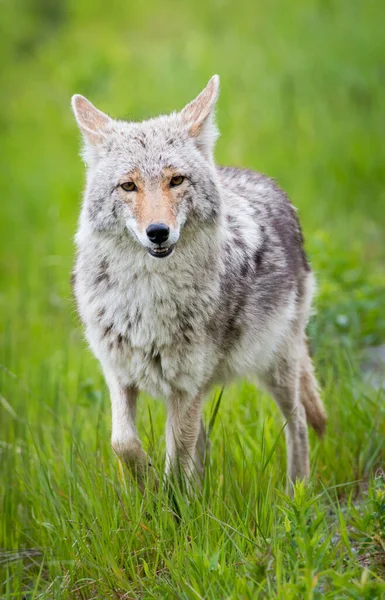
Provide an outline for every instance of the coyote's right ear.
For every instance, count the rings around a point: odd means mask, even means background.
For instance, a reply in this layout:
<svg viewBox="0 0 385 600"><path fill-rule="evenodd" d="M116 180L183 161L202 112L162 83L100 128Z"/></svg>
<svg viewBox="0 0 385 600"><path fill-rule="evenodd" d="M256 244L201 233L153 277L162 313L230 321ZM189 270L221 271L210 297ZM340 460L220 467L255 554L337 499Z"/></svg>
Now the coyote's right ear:
<svg viewBox="0 0 385 600"><path fill-rule="evenodd" d="M215 123L214 114L215 107L219 92L219 75L214 75L210 80L204 90L180 112L182 120L187 127L190 136L196 139L196 143L204 154L210 155L213 149L216 140L218 136L218 131Z"/></svg>
<svg viewBox="0 0 385 600"><path fill-rule="evenodd" d="M79 127L85 138L91 145L96 145L102 141L112 124L112 120L110 117L99 110L88 100L82 95L77 94L72 97L72 108Z"/></svg>

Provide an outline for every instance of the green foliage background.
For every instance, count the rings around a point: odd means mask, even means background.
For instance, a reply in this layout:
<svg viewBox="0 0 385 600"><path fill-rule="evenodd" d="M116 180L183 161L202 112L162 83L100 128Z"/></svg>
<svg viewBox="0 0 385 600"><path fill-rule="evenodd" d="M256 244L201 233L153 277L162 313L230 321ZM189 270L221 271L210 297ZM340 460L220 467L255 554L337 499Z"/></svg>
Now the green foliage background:
<svg viewBox="0 0 385 600"><path fill-rule="evenodd" d="M382 343L385 333L385 143L384 3L372 0L221 1L105 2L85 0L2 0L0 30L0 187L1 191L0 226L0 428L2 591L3 598L166 598L343 598L380 598L384 592L384 523L383 480L377 469L384 465L384 395L362 381L359 365L366 347ZM81 92L110 115L136 120L180 108L199 92L214 72L222 76L217 118L222 134L217 147L217 162L254 168L276 178L298 207L310 256L319 281L317 313L310 326L313 350L329 414L329 429L323 444L311 437L313 473L309 489L298 488L293 504L284 499L285 452L278 414L271 400L246 383L226 389L213 434L212 462L202 494L193 500L180 499L185 522L178 525L166 509L167 498L141 498L124 476L109 448L109 405L97 364L85 346L72 301L69 281L73 254L73 241L84 175L79 153L79 136L70 109L70 95ZM138 428L162 467L164 408L143 397Z"/></svg>

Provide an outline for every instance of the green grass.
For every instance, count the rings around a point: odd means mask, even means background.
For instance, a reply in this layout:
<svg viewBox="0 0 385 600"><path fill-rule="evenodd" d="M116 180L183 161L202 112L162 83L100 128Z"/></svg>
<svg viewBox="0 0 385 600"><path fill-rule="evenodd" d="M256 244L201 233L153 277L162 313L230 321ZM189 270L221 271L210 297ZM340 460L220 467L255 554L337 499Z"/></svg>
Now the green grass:
<svg viewBox="0 0 385 600"><path fill-rule="evenodd" d="M157 598L254 599L383 598L385 594L385 451L385 394L364 384L359 367L364 348L383 342L385 335L385 183L384 4L373 0L344 2L328 0L210 2L118 2L10 0L3 3L1 23L0 168L1 197L0 327L0 598ZM97 364L86 347L72 302L69 282L83 171L78 155L79 136L68 105L72 93L83 93L111 115L138 119L183 107L217 71L223 80L217 116L222 134L216 153L219 163L249 166L277 178L299 209L309 253L319 281L317 312L308 330L330 420L322 443L311 434L312 475L308 487L298 486L293 501L285 497L285 448L280 417L272 401L247 383L226 388L212 433L211 461L202 491L189 499L176 491L181 520L177 518L164 490L141 497L110 449L110 402ZM165 412L162 403L143 397L139 409L139 431L159 470L163 465ZM217 391L213 391L204 411L209 422Z"/></svg>

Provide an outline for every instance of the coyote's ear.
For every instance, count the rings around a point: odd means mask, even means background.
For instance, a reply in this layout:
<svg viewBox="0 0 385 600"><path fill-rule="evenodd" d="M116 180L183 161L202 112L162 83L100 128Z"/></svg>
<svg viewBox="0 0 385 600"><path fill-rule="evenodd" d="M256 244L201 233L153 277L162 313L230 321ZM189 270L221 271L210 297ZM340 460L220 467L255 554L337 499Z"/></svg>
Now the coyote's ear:
<svg viewBox="0 0 385 600"><path fill-rule="evenodd" d="M88 100L82 95L77 94L72 97L72 108L79 127L85 138L91 145L95 145L101 142L108 130L112 124L112 119L108 116L99 110Z"/></svg>
<svg viewBox="0 0 385 600"><path fill-rule="evenodd" d="M191 102L181 111L182 120L188 129L190 136L196 139L197 144L204 153L209 155L212 151L216 140L218 136L218 132L214 118L214 111L219 92L219 75L214 75L210 80L204 90Z"/></svg>

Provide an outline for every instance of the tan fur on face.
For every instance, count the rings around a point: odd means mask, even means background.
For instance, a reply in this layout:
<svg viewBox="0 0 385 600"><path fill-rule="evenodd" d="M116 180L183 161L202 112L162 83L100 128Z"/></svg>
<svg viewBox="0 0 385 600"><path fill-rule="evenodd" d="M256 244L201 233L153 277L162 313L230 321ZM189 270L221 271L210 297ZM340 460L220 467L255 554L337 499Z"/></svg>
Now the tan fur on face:
<svg viewBox="0 0 385 600"><path fill-rule="evenodd" d="M132 206L139 231L145 231L150 224L155 223L163 223L171 228L175 227L176 223L176 207L179 197L178 190L183 184L174 188L170 187L170 181L172 177L178 174L174 169L168 168L164 168L160 180L156 181L146 181L142 176L141 171L136 170L124 176L120 181L121 184L128 181L133 181L137 187L136 192L126 193L126 202L132 202Z"/></svg>

